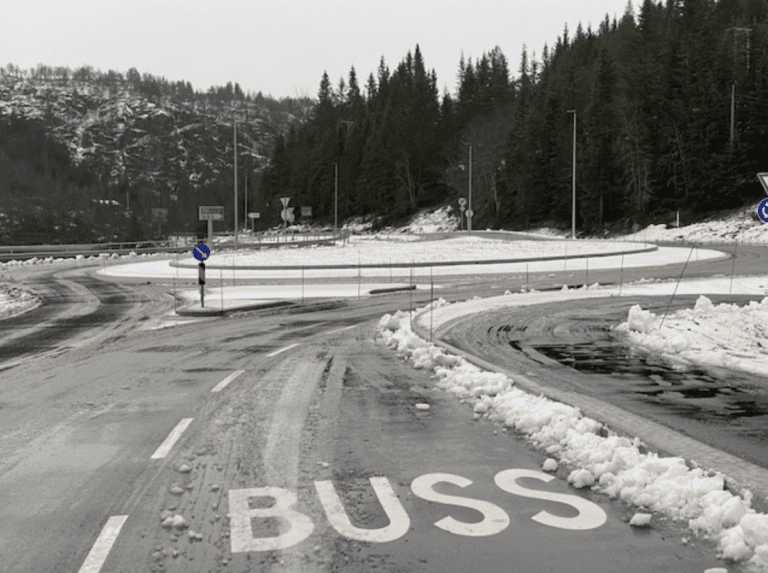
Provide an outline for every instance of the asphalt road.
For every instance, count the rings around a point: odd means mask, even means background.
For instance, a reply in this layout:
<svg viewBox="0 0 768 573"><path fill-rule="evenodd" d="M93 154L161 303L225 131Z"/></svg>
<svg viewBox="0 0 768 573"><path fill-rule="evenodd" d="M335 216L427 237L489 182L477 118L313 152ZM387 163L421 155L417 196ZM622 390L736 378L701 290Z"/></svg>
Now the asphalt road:
<svg viewBox="0 0 768 573"><path fill-rule="evenodd" d="M372 340L379 316L409 306L409 295L400 293L341 304L331 302L249 313L161 330L140 330L144 319L173 306L162 285L100 283L81 268L47 278L33 272L28 283L47 296L46 304L24 316L4 322L0 369L0 561L8 572L251 571L569 571L699 571L718 565L711 543L697 540L680 543L688 534L681 525L656 519L653 528L638 530L626 525L634 510L593 493L569 487L561 474L551 480L539 470L545 456L488 422L473 422L469 408L432 388L428 373L409 368ZM497 293L520 285L521 277L500 276L473 282L467 276L442 285L439 295L452 299ZM534 277L541 285L579 280L566 275ZM700 272L723 273L723 262ZM758 252L750 264L768 266ZM185 519L182 527L173 526L175 515ZM417 293L415 304L429 295Z"/></svg>

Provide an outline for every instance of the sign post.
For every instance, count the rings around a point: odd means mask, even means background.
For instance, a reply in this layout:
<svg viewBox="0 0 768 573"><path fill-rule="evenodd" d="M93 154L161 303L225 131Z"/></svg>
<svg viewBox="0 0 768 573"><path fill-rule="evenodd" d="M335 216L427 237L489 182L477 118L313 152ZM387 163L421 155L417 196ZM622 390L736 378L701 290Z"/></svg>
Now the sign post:
<svg viewBox="0 0 768 573"><path fill-rule="evenodd" d="M464 213L466 209L466 205L467 201L465 198L462 197L458 199L458 202L460 206L460 212L461 210L460 217L460 230L463 230L464 224Z"/></svg>
<svg viewBox="0 0 768 573"><path fill-rule="evenodd" d="M206 244L202 243L193 248L193 254L195 258L199 260L199 276L198 274L201 300L201 308L204 308L204 296L205 274L205 265L204 261L210 256L210 249Z"/></svg>
<svg viewBox="0 0 768 573"><path fill-rule="evenodd" d="M255 232L255 220L261 217L259 212L250 212L252 213L248 213L248 217L252 220L252 231Z"/></svg>
<svg viewBox="0 0 768 573"><path fill-rule="evenodd" d="M224 216L224 206L199 206L199 221L208 221L208 243L212 245L213 229L213 220L223 220Z"/></svg>

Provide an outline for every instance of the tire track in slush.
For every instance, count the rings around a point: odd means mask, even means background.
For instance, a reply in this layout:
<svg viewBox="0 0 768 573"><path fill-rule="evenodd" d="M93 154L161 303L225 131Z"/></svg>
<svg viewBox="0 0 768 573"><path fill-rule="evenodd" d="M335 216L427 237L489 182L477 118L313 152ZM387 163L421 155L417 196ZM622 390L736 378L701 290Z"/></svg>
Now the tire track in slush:
<svg viewBox="0 0 768 573"><path fill-rule="evenodd" d="M0 344L0 363L6 362L12 359L38 354L61 347L62 343L100 326L114 323L127 314L128 310L136 304L145 304L150 301L143 295L137 294L133 289L87 277L73 277L73 281L54 279L56 287L47 286L53 291L50 296L44 296L42 305L36 310L4 323L4 327L23 329L21 335L7 340ZM62 317L70 308L75 309L87 301L87 297L98 299L97 305L90 312ZM84 296L76 290L87 291L89 296Z"/></svg>
<svg viewBox="0 0 768 573"><path fill-rule="evenodd" d="M292 373L283 387L272 414L263 454L266 482L272 486L282 487L297 493L299 482L299 465L301 438L308 415L311 401L329 361L328 357L320 359L314 351L293 359L300 365ZM317 564L307 563L296 552L289 549L281 552L282 561L272 567L272 571L298 572L323 570ZM278 526L278 535L284 535L290 527L281 521Z"/></svg>

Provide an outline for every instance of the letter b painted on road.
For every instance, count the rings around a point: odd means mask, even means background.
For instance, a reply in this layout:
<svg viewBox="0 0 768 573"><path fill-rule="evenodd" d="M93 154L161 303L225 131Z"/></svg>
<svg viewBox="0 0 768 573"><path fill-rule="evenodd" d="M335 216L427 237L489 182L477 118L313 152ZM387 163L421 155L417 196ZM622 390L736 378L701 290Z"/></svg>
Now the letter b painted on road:
<svg viewBox="0 0 768 573"><path fill-rule="evenodd" d="M296 494L280 487L262 487L257 488L229 490L230 527L231 531L231 552L236 553L285 549L307 539L313 531L314 525L309 517L293 509L297 499ZM278 520L280 535L273 537L253 538L251 518L268 518L273 517ZM274 506L267 508L249 508L250 498L274 498Z"/></svg>

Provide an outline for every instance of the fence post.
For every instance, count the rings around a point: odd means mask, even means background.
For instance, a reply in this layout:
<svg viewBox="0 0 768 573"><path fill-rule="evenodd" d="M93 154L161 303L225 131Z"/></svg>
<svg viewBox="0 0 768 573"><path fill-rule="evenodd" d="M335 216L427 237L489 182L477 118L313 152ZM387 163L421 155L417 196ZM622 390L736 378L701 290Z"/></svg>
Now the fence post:
<svg viewBox="0 0 768 573"><path fill-rule="evenodd" d="M737 242L738 244L737 238L734 243L734 251L732 265L732 274L730 282L729 290L729 294L733 293L732 292L732 288L734 277L735 270L735 266L737 251Z"/></svg>
<svg viewBox="0 0 768 573"><path fill-rule="evenodd" d="M432 271L433 267L430 265L430 332L430 336L429 340L432 341L432 324L433 324L432 320L434 300L434 295L433 297L434 292L433 277Z"/></svg>
<svg viewBox="0 0 768 573"><path fill-rule="evenodd" d="M622 253L621 257L620 278L620 285L619 296L621 295L623 283L623 272L624 254Z"/></svg>
<svg viewBox="0 0 768 573"><path fill-rule="evenodd" d="M586 281L585 286L589 287L589 268L588 263L589 259L587 256L585 260L586 262Z"/></svg>
<svg viewBox="0 0 768 573"><path fill-rule="evenodd" d="M409 291L409 326L413 325L412 324L412 303L413 281L413 267L410 267Z"/></svg>

